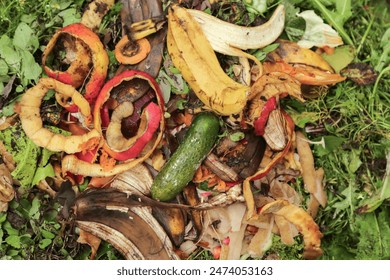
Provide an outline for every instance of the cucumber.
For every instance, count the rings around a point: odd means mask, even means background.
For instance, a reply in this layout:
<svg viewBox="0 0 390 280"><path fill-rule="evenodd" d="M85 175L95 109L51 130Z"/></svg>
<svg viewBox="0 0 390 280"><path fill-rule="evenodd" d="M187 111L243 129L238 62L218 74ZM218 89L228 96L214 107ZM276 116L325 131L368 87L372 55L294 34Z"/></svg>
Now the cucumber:
<svg viewBox="0 0 390 280"><path fill-rule="evenodd" d="M172 156L163 167L161 171L156 176L151 187L151 194L152 198L162 201L169 201L176 197L193 178L197 169L213 147L218 137L220 126L218 117L214 114L210 112L203 112L196 115L190 127L186 133L182 142Z"/></svg>

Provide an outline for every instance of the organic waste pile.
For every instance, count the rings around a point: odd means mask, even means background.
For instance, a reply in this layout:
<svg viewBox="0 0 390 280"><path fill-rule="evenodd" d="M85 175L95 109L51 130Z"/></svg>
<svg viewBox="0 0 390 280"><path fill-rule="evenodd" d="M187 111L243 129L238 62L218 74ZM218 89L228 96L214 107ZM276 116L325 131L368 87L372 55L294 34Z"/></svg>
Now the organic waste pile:
<svg viewBox="0 0 390 280"><path fill-rule="evenodd" d="M125 259L187 259L201 250L208 252L215 259L272 258L267 252L277 237L281 245L286 247L298 244L302 259L316 259L322 256L322 228L315 222L319 212L327 206L328 198L324 169L316 164L311 145L321 143L311 141L297 119L286 110L286 99L302 106L349 77L364 85L375 82L376 74L368 69L364 76L355 77L360 68L352 63L355 54L349 37L342 29L329 25L313 10L301 11L298 15L306 24L305 30L297 41L286 36L286 13L291 13L289 2L269 7L261 22L245 26L223 20L209 12L217 7L231 8L231 4L218 1L185 1L171 2L131 0L122 2L95 0L85 4L81 19L56 30L43 50L41 58L42 75L5 109L13 111L2 119L0 135L1 169L0 210L6 214L13 202L31 194L31 187L35 186L50 199L58 202L58 216L64 228L77 236L77 242L91 246L90 258L95 259L103 243L112 245ZM120 25L116 26L116 40L112 40L113 34L99 36L106 14L120 7ZM327 9L319 1L320 9ZM45 231L50 244L50 234Z"/></svg>

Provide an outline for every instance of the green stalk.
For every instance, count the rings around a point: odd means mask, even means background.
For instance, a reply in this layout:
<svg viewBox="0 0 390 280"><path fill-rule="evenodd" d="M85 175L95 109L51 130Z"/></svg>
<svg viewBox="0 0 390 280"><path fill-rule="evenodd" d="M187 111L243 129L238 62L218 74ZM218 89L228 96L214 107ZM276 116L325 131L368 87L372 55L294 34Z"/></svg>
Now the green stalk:
<svg viewBox="0 0 390 280"><path fill-rule="evenodd" d="M369 111L372 115L374 108L374 100L376 96L377 89L379 84L379 82L384 74L389 71L390 71L390 65L387 66L387 67L382 70L378 76L374 85L373 90L369 97Z"/></svg>
<svg viewBox="0 0 390 280"><path fill-rule="evenodd" d="M372 25L374 21L374 17L372 17L366 30L358 47L356 51L356 57L357 57L364 43L367 38L368 35L371 30Z"/></svg>

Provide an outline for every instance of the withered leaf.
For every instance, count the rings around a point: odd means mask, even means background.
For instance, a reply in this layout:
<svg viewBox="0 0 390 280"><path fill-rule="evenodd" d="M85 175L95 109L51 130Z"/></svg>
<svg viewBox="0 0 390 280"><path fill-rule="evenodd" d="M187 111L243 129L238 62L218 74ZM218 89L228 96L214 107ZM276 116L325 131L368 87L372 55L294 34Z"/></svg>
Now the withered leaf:
<svg viewBox="0 0 390 280"><path fill-rule="evenodd" d="M376 81L377 75L377 74L372 66L366 63L360 62L356 63L352 63L342 70L340 72L341 75L350 79L359 85L367 85L372 84Z"/></svg>
<svg viewBox="0 0 390 280"><path fill-rule="evenodd" d="M93 260L99 247L101 242L101 239L90 233L86 231L81 229L80 232L79 239L78 237L77 242L84 244L88 244L91 248L91 254L90 258Z"/></svg>

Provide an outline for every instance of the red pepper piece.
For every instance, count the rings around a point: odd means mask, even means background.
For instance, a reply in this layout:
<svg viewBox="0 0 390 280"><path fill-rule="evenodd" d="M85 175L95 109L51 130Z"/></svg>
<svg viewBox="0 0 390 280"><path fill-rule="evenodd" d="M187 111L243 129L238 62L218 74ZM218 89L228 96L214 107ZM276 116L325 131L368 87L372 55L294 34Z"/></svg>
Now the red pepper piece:
<svg viewBox="0 0 390 280"><path fill-rule="evenodd" d="M277 108L277 104L276 99L275 97L270 97L272 98L268 99L263 108L261 112L260 117L255 120L254 123L255 134L259 136L260 136L264 135L265 131L265 127L267 123L270 113Z"/></svg>

